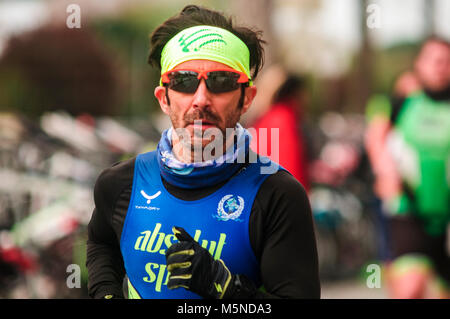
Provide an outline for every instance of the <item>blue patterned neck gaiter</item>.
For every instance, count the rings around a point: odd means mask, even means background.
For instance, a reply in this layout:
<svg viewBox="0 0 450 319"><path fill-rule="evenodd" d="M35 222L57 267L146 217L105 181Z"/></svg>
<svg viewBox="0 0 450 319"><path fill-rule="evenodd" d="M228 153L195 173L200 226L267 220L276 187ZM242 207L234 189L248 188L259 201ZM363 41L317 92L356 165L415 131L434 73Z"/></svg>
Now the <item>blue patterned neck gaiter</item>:
<svg viewBox="0 0 450 319"><path fill-rule="evenodd" d="M162 177L169 183L177 187L195 189L214 185L229 179L241 168L248 153L251 137L250 133L238 123L235 128L234 144L229 147L223 155L215 159L201 162L187 163L182 162L176 158L172 151L172 128L165 130L157 147L157 157L160 170Z"/></svg>

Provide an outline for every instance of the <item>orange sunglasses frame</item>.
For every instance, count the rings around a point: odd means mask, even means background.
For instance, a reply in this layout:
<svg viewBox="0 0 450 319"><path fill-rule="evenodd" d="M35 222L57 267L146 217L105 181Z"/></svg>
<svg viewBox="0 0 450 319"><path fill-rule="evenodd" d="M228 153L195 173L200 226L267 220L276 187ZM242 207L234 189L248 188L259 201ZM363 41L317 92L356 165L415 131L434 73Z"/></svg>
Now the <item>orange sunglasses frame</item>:
<svg viewBox="0 0 450 319"><path fill-rule="evenodd" d="M186 71L190 71L194 72L198 74L197 79L201 80L202 78L207 79L207 73L217 71L225 71L239 74L240 78L238 79L237 83L246 83L250 81L249 77L244 73L236 70L226 69L213 69L201 71L202 70L192 69L174 69L176 70L171 70L166 72L161 75L161 79L162 83L170 83L170 78L169 80L168 74L173 73L171 72Z"/></svg>

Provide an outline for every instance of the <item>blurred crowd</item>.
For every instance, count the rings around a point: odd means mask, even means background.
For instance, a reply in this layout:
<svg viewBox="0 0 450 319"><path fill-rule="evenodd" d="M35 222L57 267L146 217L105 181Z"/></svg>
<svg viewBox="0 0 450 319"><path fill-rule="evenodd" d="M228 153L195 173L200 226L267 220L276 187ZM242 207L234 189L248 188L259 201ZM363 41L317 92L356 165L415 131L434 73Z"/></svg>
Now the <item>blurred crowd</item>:
<svg viewBox="0 0 450 319"><path fill-rule="evenodd" d="M279 128L278 154L270 154L271 146L259 151L271 156L294 175L304 186L310 198L316 229L321 277L323 281L365 276L365 266L374 262L382 266L385 286L391 298L449 298L450 252L448 224L450 220L450 47L448 41L437 37L423 42L411 67L398 76L390 91L372 95L359 111L324 110L313 115L311 110L312 96L309 78L277 63L266 67L257 82L259 94L254 106L243 119L243 125L257 129ZM85 261L86 229L94 206L92 194L95 181L100 171L116 162L155 148L166 123L155 113L146 117L133 115L133 106L127 107L126 115L104 114L109 104L118 101L106 93L110 90L120 90L122 84L113 85L115 75L107 72L100 78L96 71L114 67L114 62L105 58L98 45L80 35L81 40L98 59L90 60L95 84L83 86L85 78L77 73L83 60L72 59L66 70L48 59L43 69L37 67L26 38L14 39L0 61L0 83L9 83L0 103L8 103L7 107L0 106L0 248L0 298L87 298ZM76 90L65 92L71 101L66 109L25 109L28 93L43 105L65 103L64 90L57 81L74 72ZM14 86L18 75L7 67L24 63L25 68L31 69L26 88ZM70 264L80 265L81 289L72 289L67 286L68 268ZM40 83L37 92L53 88L55 99L50 101L28 87L34 78ZM144 99L149 96L135 93L133 99ZM51 38L51 32L45 29L46 40ZM79 93L87 98L70 99ZM20 111L14 110L14 102L21 105ZM78 113L76 103L84 104ZM62 41L66 36L60 34L57 38ZM143 72L131 66L132 72ZM87 104L95 109L91 113ZM251 146L258 152L258 145Z"/></svg>
<svg viewBox="0 0 450 319"><path fill-rule="evenodd" d="M94 205L92 196L93 186L99 171L115 162L153 147L154 135L151 124L142 132L138 133L118 121L109 117L95 118L89 115L72 116L65 112L53 112L42 115L37 123L23 116L11 113L1 113L0 118L0 136L1 146L0 157L2 182L0 188L0 296L12 298L48 298L83 297L81 288L69 290L66 284L67 267L72 264L80 266L80 281L86 286L85 260L86 230Z"/></svg>

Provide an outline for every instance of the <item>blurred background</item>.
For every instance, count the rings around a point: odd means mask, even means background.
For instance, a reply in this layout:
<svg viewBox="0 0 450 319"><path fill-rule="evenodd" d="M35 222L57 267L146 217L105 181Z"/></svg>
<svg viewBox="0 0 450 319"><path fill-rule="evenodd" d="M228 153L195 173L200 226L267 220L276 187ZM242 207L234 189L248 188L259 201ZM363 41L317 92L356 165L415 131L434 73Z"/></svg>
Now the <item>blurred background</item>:
<svg viewBox="0 0 450 319"><path fill-rule="evenodd" d="M384 288L370 288L366 286L367 264L380 264L387 256L384 222L378 208L378 200L372 190L373 177L363 144L368 113L367 105L371 95L391 93L395 77L410 68L421 41L432 33L450 39L450 1L442 0L240 0L220 1L142 0L74 1L52 0L2 0L0 7L0 298L86 298L85 242L87 225L94 206L92 194L94 182L101 170L118 161L155 148L162 131L169 126L168 119L162 115L152 91L159 81L158 71L148 65L149 35L154 28L188 4L203 5L235 16L237 21L263 30L267 41L265 66L256 82L259 94L251 110L242 120L247 127L253 126L269 108L276 90L287 77L295 77L301 84L301 112L297 113L303 137L302 148L306 161L303 167L309 177L304 181L311 199L316 227L324 298L386 298ZM68 269L69 264L80 265L81 288L67 288ZM68 10L69 4L77 4L81 10L80 27L68 28L73 10Z"/></svg>

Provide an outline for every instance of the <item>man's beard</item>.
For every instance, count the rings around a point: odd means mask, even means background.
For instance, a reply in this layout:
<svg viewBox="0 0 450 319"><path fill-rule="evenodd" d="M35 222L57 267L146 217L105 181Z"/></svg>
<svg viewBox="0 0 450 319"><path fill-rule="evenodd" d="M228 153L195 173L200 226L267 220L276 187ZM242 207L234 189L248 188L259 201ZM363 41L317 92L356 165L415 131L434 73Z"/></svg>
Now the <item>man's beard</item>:
<svg viewBox="0 0 450 319"><path fill-rule="evenodd" d="M236 120L231 118L236 117L235 113L229 115L225 120L225 127L219 127L220 117L215 114L208 108L201 109L203 110L197 109L190 113L186 114L182 119L184 123L193 124L197 120L203 120L210 123L215 124L217 128L221 130L223 135L226 136L226 129L234 120L234 125L230 125L234 128L239 119L238 115ZM245 87L241 85L241 94L238 103L236 112L238 113L242 108L244 103L245 93ZM172 126L176 129L182 126L175 127L175 123L179 123L177 117L172 114L171 118ZM167 102L170 108L170 100L168 94L168 89L166 89L166 94Z"/></svg>
<svg viewBox="0 0 450 319"><path fill-rule="evenodd" d="M194 154L200 153L209 145L211 146L221 144L223 153L234 141L234 130L240 118L240 110L242 109L245 95L245 88L242 86L241 95L237 107L234 112L227 114L223 127L220 124L220 116L214 113L208 108L196 109L190 113L185 114L181 120L177 118L173 113L170 117L172 121L173 127L177 133L180 144L188 154L193 154L195 158L200 159ZM204 122L215 126L204 131L199 126ZM187 125L195 124L192 134L187 130ZM214 151L211 156L215 157ZM202 160L204 160L203 156L201 156Z"/></svg>

